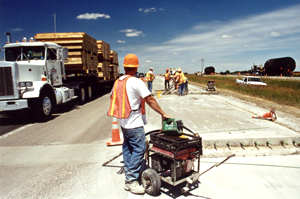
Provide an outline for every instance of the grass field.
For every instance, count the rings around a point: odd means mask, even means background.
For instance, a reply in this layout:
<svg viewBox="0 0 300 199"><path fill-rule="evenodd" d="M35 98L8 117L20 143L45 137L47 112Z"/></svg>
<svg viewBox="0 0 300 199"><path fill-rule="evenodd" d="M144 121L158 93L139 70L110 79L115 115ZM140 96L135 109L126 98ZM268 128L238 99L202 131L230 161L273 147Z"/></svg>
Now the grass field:
<svg viewBox="0 0 300 199"><path fill-rule="evenodd" d="M237 77L224 75L224 76L215 75L205 76L187 75L189 81L196 82L206 86L208 80L214 80L217 88L221 89L225 89L244 94L269 100L275 102L279 104L294 106L300 109L300 81L292 80L284 80L278 79L262 78L263 81L269 85L262 87L252 86L238 85L235 81Z"/></svg>

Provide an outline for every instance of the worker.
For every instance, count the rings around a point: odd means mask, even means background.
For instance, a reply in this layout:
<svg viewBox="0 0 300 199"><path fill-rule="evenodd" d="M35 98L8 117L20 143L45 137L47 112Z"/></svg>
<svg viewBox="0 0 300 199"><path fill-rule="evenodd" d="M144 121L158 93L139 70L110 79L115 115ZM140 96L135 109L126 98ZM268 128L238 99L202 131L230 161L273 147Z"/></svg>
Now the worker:
<svg viewBox="0 0 300 199"><path fill-rule="evenodd" d="M153 69L154 68L150 67L148 72L146 74L146 79L148 88L151 93L152 93L152 89L153 81L155 78L155 76L153 72Z"/></svg>
<svg viewBox="0 0 300 199"><path fill-rule="evenodd" d="M184 79L185 81L185 77L180 67L178 70L178 75L176 77L176 81L178 85L178 94L179 96L183 96L184 92L184 88L185 84Z"/></svg>
<svg viewBox="0 0 300 199"><path fill-rule="evenodd" d="M175 90L178 89L179 74L178 70L181 68L177 68L179 69L176 69L175 73L174 71L173 79L175 86Z"/></svg>
<svg viewBox="0 0 300 199"><path fill-rule="evenodd" d="M188 93L188 79L184 74L183 72L184 78L183 76L184 86L184 95L187 95Z"/></svg>
<svg viewBox="0 0 300 199"><path fill-rule="evenodd" d="M141 79L135 77L136 71L138 70L139 62L138 57L134 54L127 54L124 59L124 67L125 75L116 80L113 87L110 99L110 106L108 112L108 116L118 118L124 138L122 147L124 164L125 178L125 185L124 189L135 194L142 194L146 193L144 188L138 181L144 160L144 154L146 149L144 125L146 124L145 109L145 102L154 110L161 115L162 119L170 118L161 108L144 83Z"/></svg>
<svg viewBox="0 0 300 199"><path fill-rule="evenodd" d="M168 68L167 67L166 72L164 75L165 81L165 89L166 91L170 89L170 84L169 83L171 76L171 74Z"/></svg>
<svg viewBox="0 0 300 199"><path fill-rule="evenodd" d="M271 111L264 114L261 116L252 116L252 118L261 119L269 120L271 121L275 121L277 118L277 114L276 116L275 109L273 108L270 110Z"/></svg>

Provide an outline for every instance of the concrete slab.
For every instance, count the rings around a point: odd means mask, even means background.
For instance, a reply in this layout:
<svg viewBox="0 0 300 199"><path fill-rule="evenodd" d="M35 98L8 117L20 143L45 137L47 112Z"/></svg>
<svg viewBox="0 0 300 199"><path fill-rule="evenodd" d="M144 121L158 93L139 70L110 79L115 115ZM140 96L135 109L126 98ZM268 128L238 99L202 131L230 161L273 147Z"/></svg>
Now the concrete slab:
<svg viewBox="0 0 300 199"><path fill-rule="evenodd" d="M189 85L189 91L195 93L184 96L177 96L175 90L168 95L161 95L161 91L156 97L163 110L170 115L178 120L182 120L185 126L197 133L203 138L203 144L205 148L250 147L255 147L259 146L263 147L278 146L291 146L298 147L300 142L300 119L284 113L277 113L278 119L274 122L251 118L255 114L260 115L268 111L250 102L245 101L229 96L225 96L221 94L213 95L203 95L204 89L194 85ZM149 121L145 128L146 132L152 130L161 128L161 120L160 116L148 107L147 112ZM163 79L159 77L154 80L153 91L159 91L163 90Z"/></svg>

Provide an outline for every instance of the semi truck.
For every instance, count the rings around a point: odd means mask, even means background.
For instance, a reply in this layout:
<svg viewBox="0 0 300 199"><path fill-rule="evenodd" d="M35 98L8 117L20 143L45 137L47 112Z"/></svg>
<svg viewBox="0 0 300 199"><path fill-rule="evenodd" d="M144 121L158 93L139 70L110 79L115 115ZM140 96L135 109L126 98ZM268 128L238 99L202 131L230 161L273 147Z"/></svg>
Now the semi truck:
<svg viewBox="0 0 300 199"><path fill-rule="evenodd" d="M36 40L25 41L13 43L8 43L4 45L4 61L0 61L0 113L28 109L32 111L36 119L41 120L47 119L51 116L56 105L65 104L73 100L77 99L80 104L83 104L101 92L109 90L113 85L115 77L106 78L106 74L101 73L98 67L98 59L97 42L93 43L93 38L86 42L85 39L91 37L84 33L46 33L58 38L50 42L40 39L47 34L45 33L35 35ZM70 36L69 49L59 44L59 42L67 40L61 40L60 36L63 37L63 34L66 38L66 35ZM76 46L72 44L76 42L73 37L78 37L79 34L81 38L81 45ZM95 44L96 50L91 50ZM74 48L80 49L75 52Z"/></svg>

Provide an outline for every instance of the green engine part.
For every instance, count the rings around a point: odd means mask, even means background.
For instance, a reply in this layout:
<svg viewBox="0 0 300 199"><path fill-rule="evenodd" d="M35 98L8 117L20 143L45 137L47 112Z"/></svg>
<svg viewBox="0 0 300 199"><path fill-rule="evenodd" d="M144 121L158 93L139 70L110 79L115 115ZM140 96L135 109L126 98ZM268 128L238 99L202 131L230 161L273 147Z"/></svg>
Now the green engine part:
<svg viewBox="0 0 300 199"><path fill-rule="evenodd" d="M166 133L178 134L180 133L178 128L177 123L174 118L168 118L162 121L162 131Z"/></svg>

